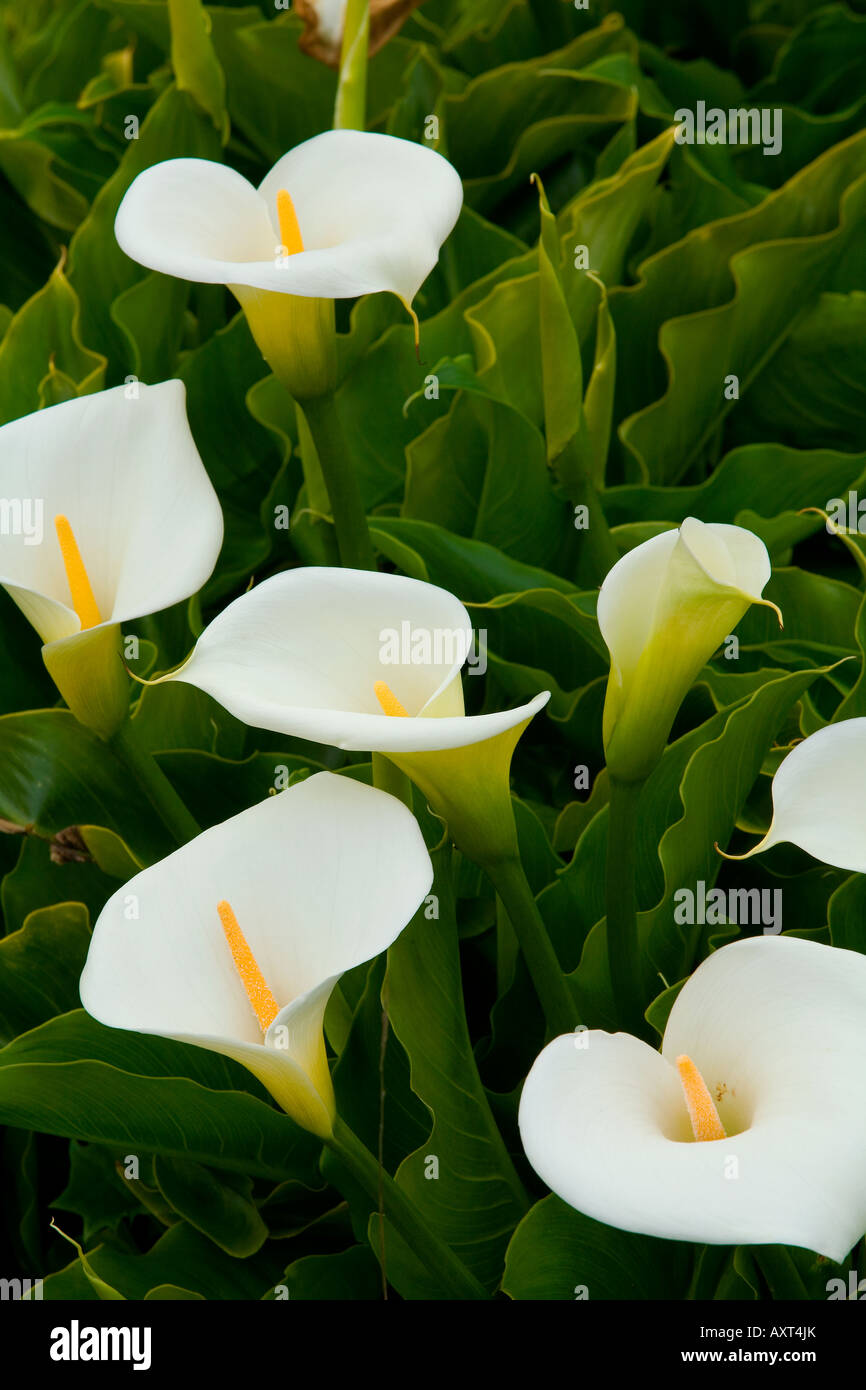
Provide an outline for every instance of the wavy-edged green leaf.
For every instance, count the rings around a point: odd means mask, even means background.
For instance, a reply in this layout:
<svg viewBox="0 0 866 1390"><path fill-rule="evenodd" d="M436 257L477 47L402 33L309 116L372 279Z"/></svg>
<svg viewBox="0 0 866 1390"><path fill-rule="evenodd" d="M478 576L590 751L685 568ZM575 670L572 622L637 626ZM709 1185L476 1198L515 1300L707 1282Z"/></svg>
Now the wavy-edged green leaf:
<svg viewBox="0 0 866 1390"><path fill-rule="evenodd" d="M515 1231L508 1253L503 1289L511 1299L523 1301L680 1300L687 1295L689 1270L689 1247L683 1243L632 1234L599 1223L569 1207L553 1194L536 1204Z"/></svg>
<svg viewBox="0 0 866 1390"><path fill-rule="evenodd" d="M127 1154L157 1153L249 1175L275 1179L304 1174L319 1146L284 1114L259 1097L262 1090L244 1070L203 1049L154 1037L103 1028L82 1011L62 1015L18 1038L0 1051L0 1122L107 1145Z"/></svg>

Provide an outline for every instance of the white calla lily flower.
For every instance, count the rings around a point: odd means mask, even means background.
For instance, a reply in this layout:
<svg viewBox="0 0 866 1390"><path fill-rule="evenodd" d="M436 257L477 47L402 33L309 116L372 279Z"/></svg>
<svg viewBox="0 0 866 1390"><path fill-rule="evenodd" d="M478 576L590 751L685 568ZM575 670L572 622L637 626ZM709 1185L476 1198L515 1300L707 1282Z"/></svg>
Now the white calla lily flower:
<svg viewBox="0 0 866 1390"><path fill-rule="evenodd" d="M660 1053L629 1034L590 1031L557 1038L539 1055L524 1085L519 1115L521 1137L531 1165L561 1199L595 1219L626 1230L678 1240L715 1244L791 1244L840 1262L866 1230L866 955L797 938L768 936L741 940L721 948L703 962L681 990L670 1013Z"/></svg>
<svg viewBox="0 0 866 1390"><path fill-rule="evenodd" d="M547 691L515 709L485 715L465 716L460 672L474 641L471 621L465 607L448 590L399 575L324 567L305 567L277 574L236 599L206 627L186 663L160 681L184 681L206 691L238 718L253 726L350 750L417 753L457 749L485 741L525 723L548 701Z"/></svg>
<svg viewBox="0 0 866 1390"><path fill-rule="evenodd" d="M82 721L107 737L126 714L129 698L119 650L119 625L164 609L196 593L211 574L222 543L223 523L219 501L198 453L186 417L184 384L175 380L152 386L137 383L132 393L122 386L50 407L0 427L0 492L21 504L22 516L40 520L38 532L4 527L0 537L0 582L42 638L44 662L67 702Z"/></svg>
<svg viewBox="0 0 866 1390"><path fill-rule="evenodd" d="M324 1008L341 973L385 951L408 923L432 884L432 865L416 820L396 798L347 778L322 772L210 829L162 861L134 877L108 901L98 919L79 988L86 1011L106 1026L165 1036L222 1053L245 1065L299 1124L323 1138L332 1134L335 1106L323 1035ZM138 900L138 919L126 920L130 893Z"/></svg>
<svg viewBox="0 0 866 1390"><path fill-rule="evenodd" d="M599 594L597 613L601 631L612 657L604 715L604 741L610 774L625 782L644 780L661 755L680 704L701 669L753 603L780 610L761 596L772 570L765 544L751 532L739 527L687 518L680 528L649 539L622 557L606 576Z"/></svg>
<svg viewBox="0 0 866 1390"><path fill-rule="evenodd" d="M140 173L124 196L114 225L118 243L128 256L153 270L194 281L226 284L240 301L261 352L294 395L303 400L333 389L335 368L332 300L385 291L395 292L407 307L437 262L440 246L454 227L462 205L462 184L454 168L440 155L421 144L386 135L353 130L327 131L297 146L278 161L257 189L239 173L218 162L183 157L159 163Z"/></svg>
<svg viewBox="0 0 866 1390"><path fill-rule="evenodd" d="M866 755L866 718L860 717L826 726L795 746L779 766L772 783L773 815L771 824L764 838L744 855L725 855L726 859L744 859L784 842L792 843L826 864L860 873L866 872L866 800L863 788L863 766Z"/></svg>
<svg viewBox="0 0 866 1390"><path fill-rule="evenodd" d="M472 644L472 624L461 602L442 588L406 577L374 571L308 567L276 575L234 601L203 632L187 662L159 680L189 682L208 693L241 720L254 726L343 748L382 754L415 783L463 853L487 870L508 909L547 1011L566 1025L574 1015L573 1005L522 870L510 788L510 767L515 746L532 717L548 702L549 691L523 705L491 714L466 716L460 672ZM373 758L377 777L394 776Z"/></svg>

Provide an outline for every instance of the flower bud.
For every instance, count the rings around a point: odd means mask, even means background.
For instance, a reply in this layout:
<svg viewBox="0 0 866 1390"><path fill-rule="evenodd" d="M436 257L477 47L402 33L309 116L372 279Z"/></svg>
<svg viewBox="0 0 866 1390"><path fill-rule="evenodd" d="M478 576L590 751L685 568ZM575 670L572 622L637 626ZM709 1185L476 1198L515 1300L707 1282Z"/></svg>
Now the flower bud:
<svg viewBox="0 0 866 1390"><path fill-rule="evenodd" d="M600 591L597 610L600 629L612 657L604 713L603 735L609 774L623 782L644 780L661 757L679 707L702 667L754 602L770 607L782 618L777 606L760 597L772 571L764 542L744 528L687 518L680 528L656 536L627 553L608 574Z"/></svg>

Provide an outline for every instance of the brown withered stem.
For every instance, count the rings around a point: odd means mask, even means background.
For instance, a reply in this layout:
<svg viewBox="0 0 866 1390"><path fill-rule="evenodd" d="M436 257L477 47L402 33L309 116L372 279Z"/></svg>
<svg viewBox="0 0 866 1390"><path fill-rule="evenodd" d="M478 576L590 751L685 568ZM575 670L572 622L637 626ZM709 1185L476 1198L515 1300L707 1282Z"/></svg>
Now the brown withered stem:
<svg viewBox="0 0 866 1390"><path fill-rule="evenodd" d="M53 837L40 834L33 825L21 826L0 817L0 833L23 835L41 840L48 844L51 861L56 864L92 862L92 857L78 828L71 826L57 832Z"/></svg>

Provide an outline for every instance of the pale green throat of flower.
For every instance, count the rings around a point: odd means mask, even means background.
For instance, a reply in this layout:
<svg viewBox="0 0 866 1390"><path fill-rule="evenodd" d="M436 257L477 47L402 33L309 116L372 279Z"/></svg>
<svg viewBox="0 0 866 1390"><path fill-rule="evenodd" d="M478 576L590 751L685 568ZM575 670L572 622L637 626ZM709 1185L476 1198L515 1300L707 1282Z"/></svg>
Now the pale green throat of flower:
<svg viewBox="0 0 866 1390"><path fill-rule="evenodd" d="M80 621L82 631L101 624L102 619L76 539L69 520L63 515L57 514L54 519L55 528L68 583L73 608Z"/></svg>

